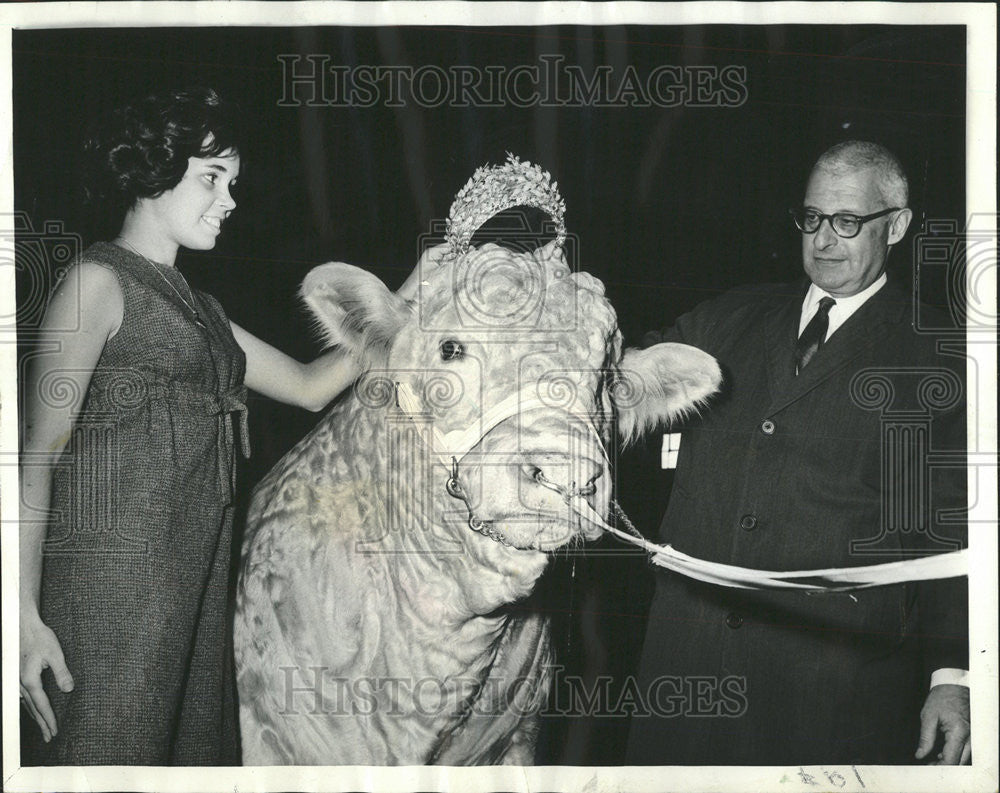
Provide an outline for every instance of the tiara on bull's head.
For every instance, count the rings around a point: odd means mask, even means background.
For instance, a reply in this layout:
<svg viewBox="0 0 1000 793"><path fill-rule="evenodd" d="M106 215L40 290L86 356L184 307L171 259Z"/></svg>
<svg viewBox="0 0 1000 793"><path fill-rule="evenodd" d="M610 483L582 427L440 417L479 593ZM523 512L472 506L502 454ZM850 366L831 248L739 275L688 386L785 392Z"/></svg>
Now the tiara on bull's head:
<svg viewBox="0 0 1000 793"><path fill-rule="evenodd" d="M455 256L462 255L469 250L473 235L483 224L498 213L519 206L534 207L547 213L555 223L557 245L562 246L565 240L566 232L564 220L565 204L549 174L536 165L518 158L508 151L506 164L499 166L483 166L477 169L471 178L458 193L451 207L446 226L446 240Z"/></svg>

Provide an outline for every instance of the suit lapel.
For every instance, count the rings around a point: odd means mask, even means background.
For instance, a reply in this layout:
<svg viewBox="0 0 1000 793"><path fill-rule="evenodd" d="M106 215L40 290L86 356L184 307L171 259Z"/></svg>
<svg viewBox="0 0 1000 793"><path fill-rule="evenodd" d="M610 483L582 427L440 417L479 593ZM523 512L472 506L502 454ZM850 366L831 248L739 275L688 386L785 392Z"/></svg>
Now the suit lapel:
<svg viewBox="0 0 1000 793"><path fill-rule="evenodd" d="M794 378L794 350L797 334L802 302L809 283L804 280L800 289L792 296L775 306L765 314L764 327L765 358L767 369L769 391L772 401L780 399L782 395L787 394Z"/></svg>
<svg viewBox="0 0 1000 793"><path fill-rule="evenodd" d="M768 364L770 381L781 388L772 387L770 413L779 411L821 384L872 345L885 338L883 326L901 321L909 304L906 295L890 281L853 314L824 344L809 364L798 376L794 376L794 347L801 305L801 299L794 305L782 306L769 321L774 321L774 328L768 327ZM774 354L775 375L771 375L771 355ZM778 327L779 320L785 327Z"/></svg>

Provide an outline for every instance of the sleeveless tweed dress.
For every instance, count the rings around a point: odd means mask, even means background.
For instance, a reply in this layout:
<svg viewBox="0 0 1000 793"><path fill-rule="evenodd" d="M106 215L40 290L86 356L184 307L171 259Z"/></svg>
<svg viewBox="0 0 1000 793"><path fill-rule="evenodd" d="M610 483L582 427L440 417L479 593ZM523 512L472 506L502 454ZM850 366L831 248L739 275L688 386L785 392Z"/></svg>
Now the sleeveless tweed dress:
<svg viewBox="0 0 1000 793"><path fill-rule="evenodd" d="M54 473L51 518L44 554L40 615L60 640L76 688L69 694L60 693L46 673L47 690L58 719L58 736L45 745L33 728L29 741L40 765L236 765L239 755L232 661L229 588L235 437L232 413L239 415L239 435L246 455L245 359L220 305L209 295L195 292L194 302L203 326L147 260L110 243L97 243L82 256L116 273L124 296L124 318L119 332L106 343L69 443ZM187 298L187 287L174 268L157 268Z"/></svg>

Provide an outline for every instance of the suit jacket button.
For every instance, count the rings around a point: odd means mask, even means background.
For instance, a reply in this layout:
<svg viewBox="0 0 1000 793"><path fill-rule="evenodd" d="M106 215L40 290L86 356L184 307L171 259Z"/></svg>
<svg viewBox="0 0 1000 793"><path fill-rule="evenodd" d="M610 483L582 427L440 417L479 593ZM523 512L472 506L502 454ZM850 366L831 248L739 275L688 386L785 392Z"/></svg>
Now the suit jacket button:
<svg viewBox="0 0 1000 793"><path fill-rule="evenodd" d="M748 514L741 517L739 524L742 529L746 531L753 531L757 526L758 521L755 515Z"/></svg>
<svg viewBox="0 0 1000 793"><path fill-rule="evenodd" d="M761 431L765 434L770 435L774 433L776 426L774 422L770 420L764 420L760 426Z"/></svg>
<svg viewBox="0 0 1000 793"><path fill-rule="evenodd" d="M732 629L738 629L743 623L743 618L738 614L734 612L730 612L727 616L725 621L727 626Z"/></svg>

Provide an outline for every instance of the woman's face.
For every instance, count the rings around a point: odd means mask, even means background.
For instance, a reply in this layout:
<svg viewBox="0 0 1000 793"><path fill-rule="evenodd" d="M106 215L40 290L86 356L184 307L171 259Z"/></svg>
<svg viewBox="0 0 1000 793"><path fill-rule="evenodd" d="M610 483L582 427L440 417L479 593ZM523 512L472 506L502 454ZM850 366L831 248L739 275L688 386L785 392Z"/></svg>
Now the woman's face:
<svg viewBox="0 0 1000 793"><path fill-rule="evenodd" d="M176 186L155 199L145 199L148 208L167 241L189 249L206 250L213 248L223 222L237 205L230 192L238 177L240 165L239 155L233 152L225 152L220 156L204 158L193 157L189 158L187 171Z"/></svg>

